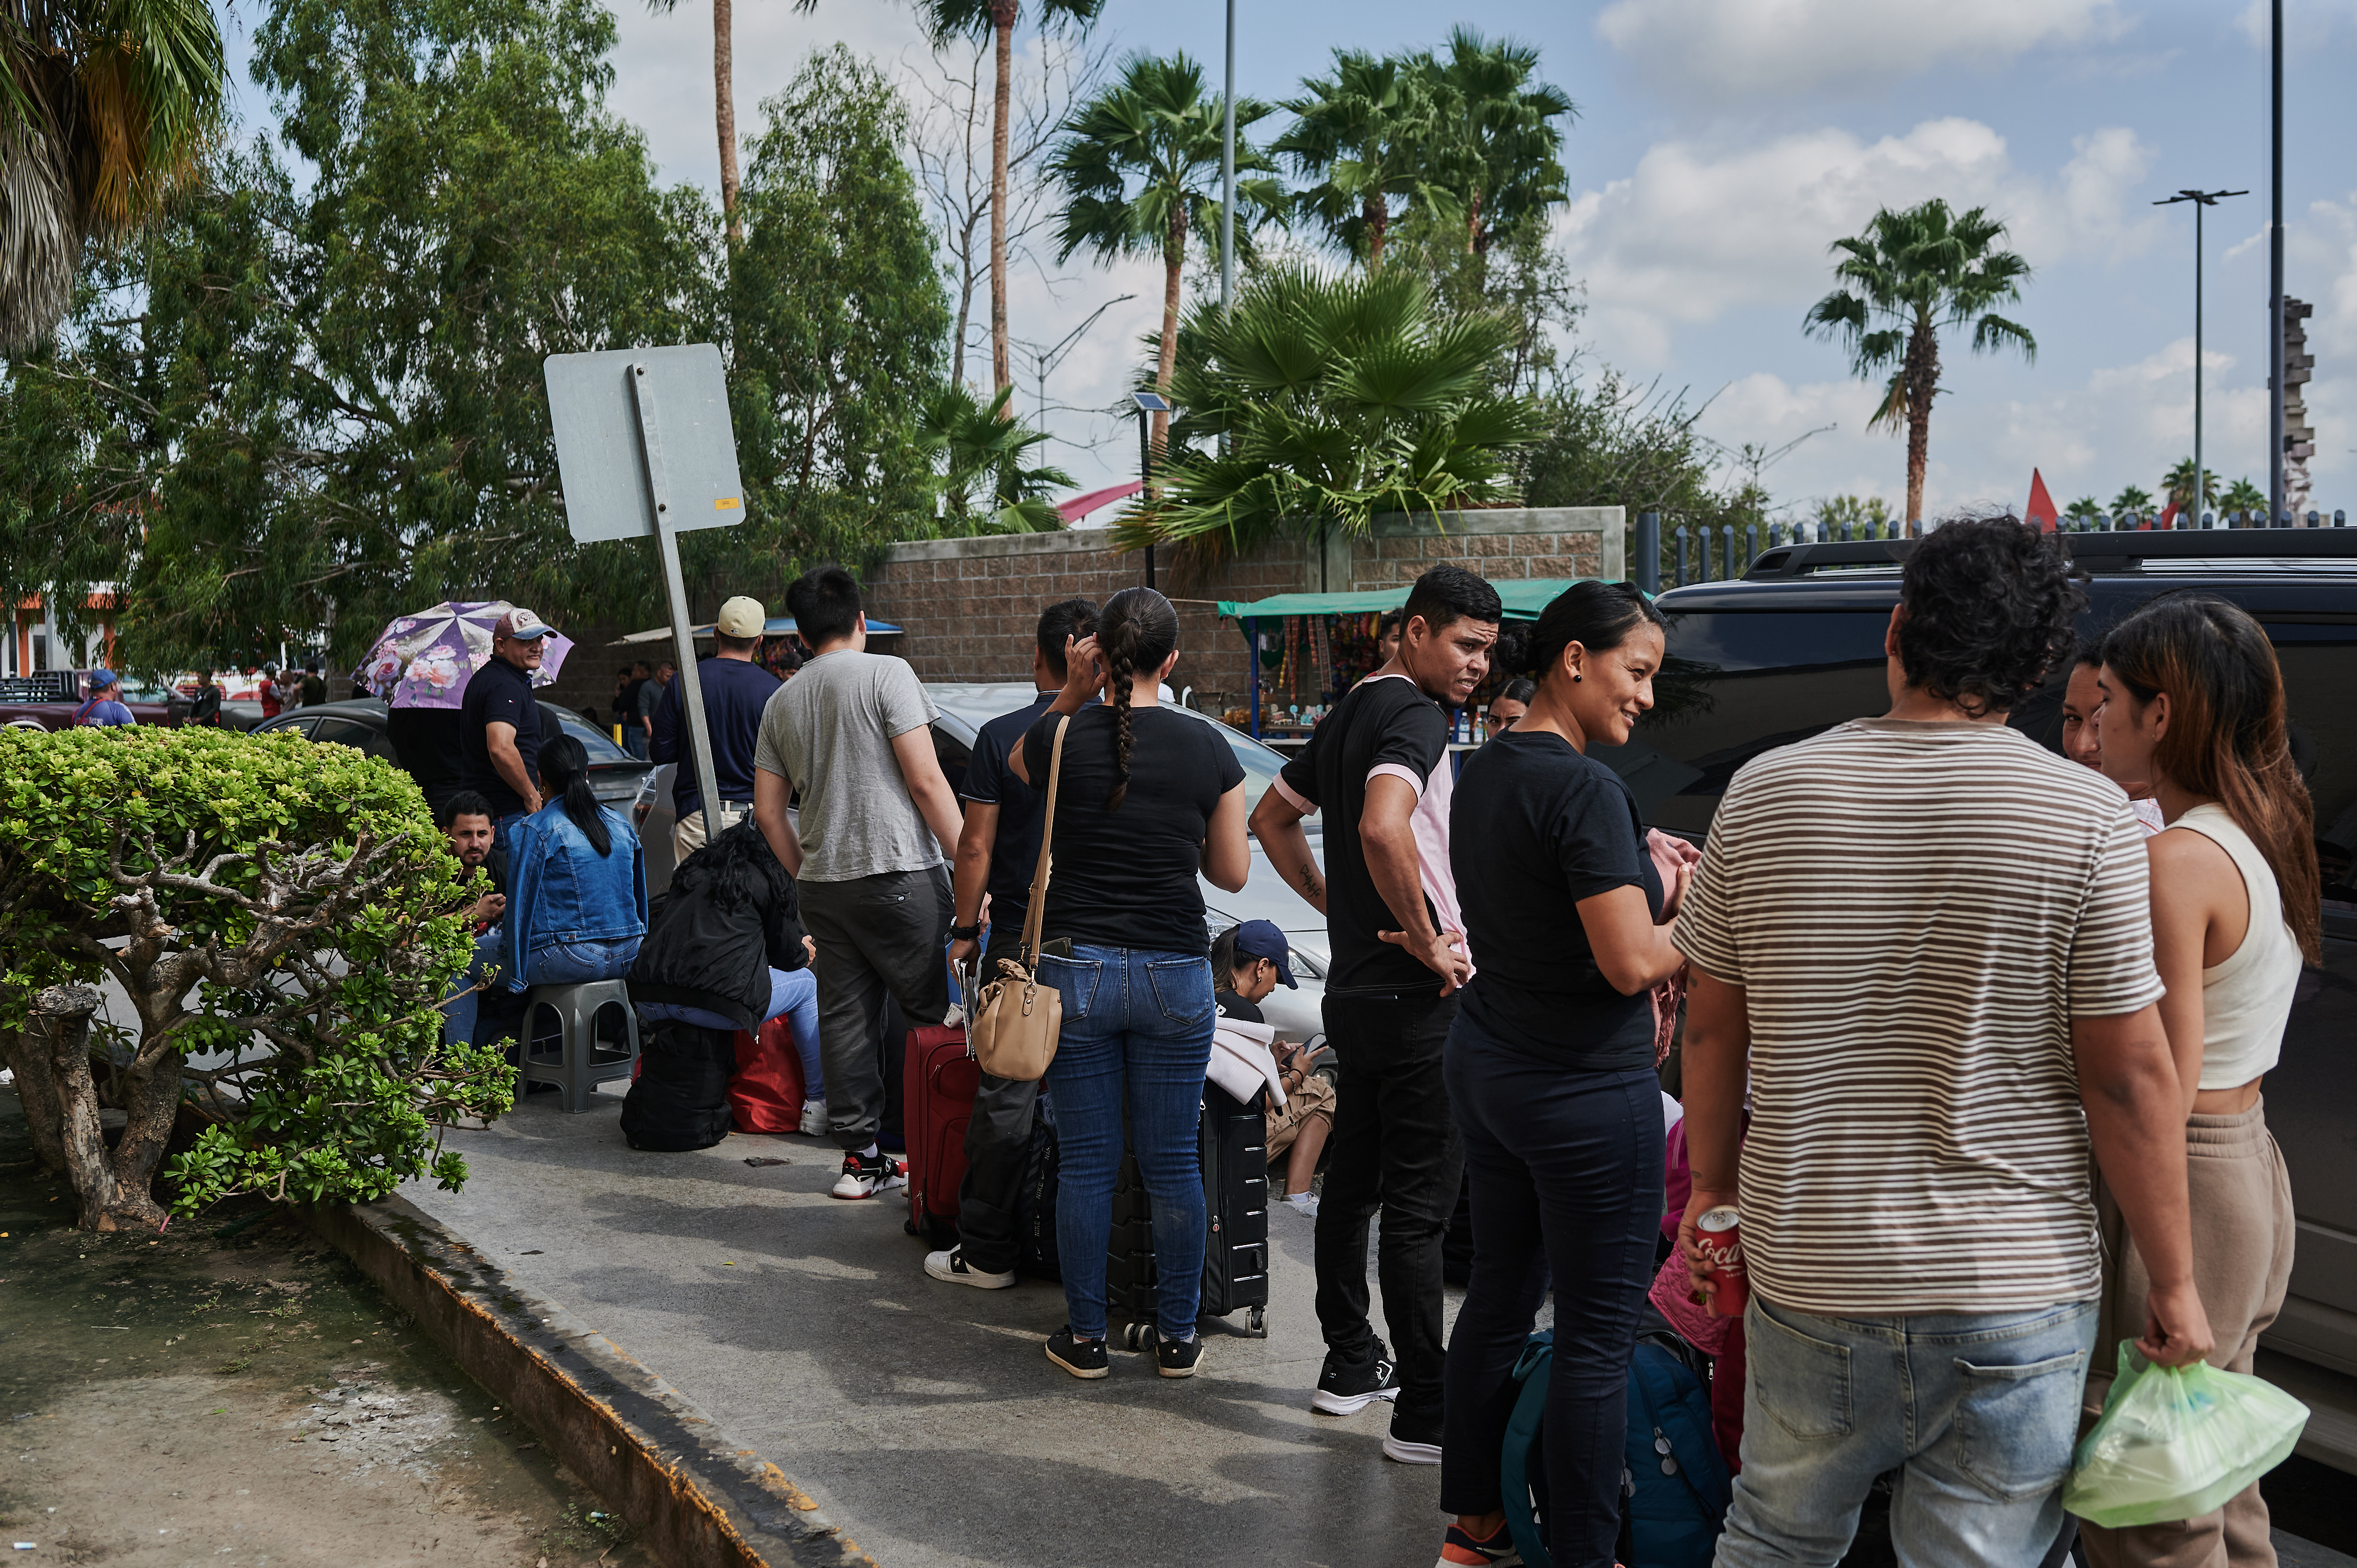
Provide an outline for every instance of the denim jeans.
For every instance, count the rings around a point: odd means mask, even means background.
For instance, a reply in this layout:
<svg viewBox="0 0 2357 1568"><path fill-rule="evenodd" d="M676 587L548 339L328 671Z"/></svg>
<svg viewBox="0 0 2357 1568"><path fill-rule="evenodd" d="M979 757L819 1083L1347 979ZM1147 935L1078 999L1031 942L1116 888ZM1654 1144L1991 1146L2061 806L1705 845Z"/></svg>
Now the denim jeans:
<svg viewBox="0 0 2357 1568"><path fill-rule="evenodd" d="M1890 1513L1892 1542L1902 1568L2012 1568L2043 1559L2063 1521L2060 1493L2077 1434L2081 1391L2098 1321L2094 1300L2004 1313L1831 1320L1777 1307L1755 1294L1745 1317L1748 1376L1741 1469L1715 1562L1718 1568L1838 1563L1851 1543L1864 1498L1878 1474L1899 1468Z"/></svg>
<svg viewBox="0 0 2357 1568"><path fill-rule="evenodd" d="M487 970L497 968L504 941L498 926L474 938L474 955L467 970L452 983L451 993L444 1004L445 1020L442 1034L444 1042L472 1040L482 995L480 988Z"/></svg>
<svg viewBox="0 0 2357 1568"><path fill-rule="evenodd" d="M1106 1275L1112 1198L1124 1146L1123 1113L1125 1093L1131 1140L1152 1208L1159 1331L1168 1338L1192 1337L1197 1328L1204 1260L1206 1216L1199 1144L1202 1096L1216 1015L1209 959L1196 954L1075 944L1071 960L1042 956L1039 978L1060 992L1063 1012L1060 1044L1045 1079L1055 1102L1061 1164L1057 1222L1060 1261L1072 1334L1082 1340L1102 1337L1106 1330Z"/></svg>
<svg viewBox="0 0 2357 1568"><path fill-rule="evenodd" d="M643 938L637 935L619 939L554 944L530 954L530 985L565 985L623 978L630 971Z"/></svg>
<svg viewBox="0 0 2357 1568"><path fill-rule="evenodd" d="M1471 1278L1448 1344L1440 1504L1444 1512L1481 1515L1501 1507L1501 1445L1520 1388L1511 1377L1553 1278L1555 1352L1547 1393L1545 1453L1555 1561L1581 1568L1611 1563L1619 1526L1628 1371L1652 1267L1662 1211L1664 1139L1658 1078L1652 1069L1577 1072L1515 1050L1460 1012L1448 1038L1448 1096L1461 1122L1470 1188L1474 1252Z"/></svg>
<svg viewBox="0 0 2357 1568"><path fill-rule="evenodd" d="M770 993L763 1022L786 1015L802 1075L804 1099L824 1099L823 1061L819 1047L817 991L814 974L808 967L790 972L770 969ZM649 1022L674 1021L709 1029L736 1031L737 1023L722 1014L682 1004L644 1003L635 1004L640 1019Z"/></svg>
<svg viewBox="0 0 2357 1568"><path fill-rule="evenodd" d="M1464 1154L1443 1075L1444 1044L1457 1013L1457 998L1438 996L1437 985L1394 994L1326 995L1321 1012L1340 1072L1323 1192L1314 1230L1315 1305L1329 1353L1340 1361L1362 1364L1373 1352L1375 1336L1368 1317L1367 1248L1371 1220L1381 1212L1376 1273L1401 1386L1398 1406L1423 1418L1438 1417L1442 1403L1444 1346L1441 1242L1460 1187Z"/></svg>

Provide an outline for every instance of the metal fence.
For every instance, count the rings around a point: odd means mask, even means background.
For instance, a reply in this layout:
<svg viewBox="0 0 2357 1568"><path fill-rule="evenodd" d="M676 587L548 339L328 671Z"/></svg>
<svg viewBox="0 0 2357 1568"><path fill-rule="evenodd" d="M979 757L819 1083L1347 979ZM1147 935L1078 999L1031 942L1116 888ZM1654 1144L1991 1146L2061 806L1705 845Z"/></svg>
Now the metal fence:
<svg viewBox="0 0 2357 1568"><path fill-rule="evenodd" d="M1921 522L1902 526L1894 521L1831 525L1810 521L1782 521L1741 525L1676 525L1665 532L1659 511L1638 512L1629 553L1633 578L1645 591L1740 578L1763 549L1813 542L1846 542L1921 536ZM2112 517L2082 515L2062 519L2057 527L2070 532L2195 530L2191 519L2124 513ZM2280 528L2347 528L2346 511L2325 513L2311 510L2301 515L2286 512L2272 525ZM2238 511L2227 514L2203 513L2199 529L2263 529L2269 526L2265 513Z"/></svg>

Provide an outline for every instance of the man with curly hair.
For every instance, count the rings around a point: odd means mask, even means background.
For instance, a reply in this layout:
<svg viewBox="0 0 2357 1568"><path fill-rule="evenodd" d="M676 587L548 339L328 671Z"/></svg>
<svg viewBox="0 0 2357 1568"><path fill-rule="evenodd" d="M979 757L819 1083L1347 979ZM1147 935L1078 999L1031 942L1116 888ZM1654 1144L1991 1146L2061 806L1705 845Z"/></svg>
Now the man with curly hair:
<svg viewBox="0 0 2357 1568"><path fill-rule="evenodd" d="M2013 704L2069 662L2083 594L2057 539L2002 516L1951 521L1913 546L1885 643L1890 711L1763 755L1727 789L1674 940L1694 966L1683 1055L1692 1187L1680 1241L1699 1289L1716 1290L1692 1245L1699 1215L1739 1201L1739 1235L1749 1290L1743 1464L1716 1560L1720 1568L1839 1560L1875 1477L1897 1470L1891 1525L1901 1561L2018 1565L2040 1562L2064 1528L2060 1495L2078 1425L2077 1402L2095 1330L2100 1262L2085 1168L2091 1147L2156 1278L2141 1348L2169 1366L2201 1359L2212 1338L2191 1278L2182 1110L2158 1014L2142 834L2120 789L2005 725Z"/></svg>

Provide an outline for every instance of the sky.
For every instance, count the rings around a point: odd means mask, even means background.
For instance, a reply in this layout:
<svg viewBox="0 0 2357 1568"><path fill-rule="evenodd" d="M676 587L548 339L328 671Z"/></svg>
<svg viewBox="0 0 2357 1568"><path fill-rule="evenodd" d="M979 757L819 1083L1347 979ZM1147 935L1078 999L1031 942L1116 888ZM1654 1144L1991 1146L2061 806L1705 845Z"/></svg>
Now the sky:
<svg viewBox="0 0 2357 1568"><path fill-rule="evenodd" d="M2058 501L2145 488L2193 448L2194 254L2192 208L2150 205L2182 188L2249 189L2211 209L2205 227L2204 459L2221 479L2266 482L2269 84L2266 6L2244 0L1353 0L1349 5L1236 3L1239 92L1282 99L1343 46L1379 51L1437 46L1458 22L1538 45L1543 74L1580 106L1564 151L1571 194L1550 235L1586 291L1575 343L1584 372L1609 368L1707 406L1698 428L1727 447L1787 448L1760 475L1781 508L1843 493L1904 500L1904 439L1865 428L1878 389L1852 379L1841 347L1803 335L1803 313L1834 285L1827 247L1875 212L1933 197L1990 209L2035 272L2011 317L2035 335L2037 358L1976 357L1952 337L1932 424L1925 512L2025 502L2034 466ZM2357 509L2357 140L2345 84L2357 75L2357 0L2286 0L2287 294L2311 301L2314 506ZM1094 264L1012 272L1010 328L1017 339L1049 344L1124 294L1067 351L1046 386L1053 457L1089 489L1135 477L1135 427L1101 412L1121 403L1159 316L1159 263ZM664 180L717 188L709 7L686 0L666 16L625 0L611 107L642 127ZM810 50L836 40L911 79L930 63L912 10L900 0L823 0L807 15L782 0L737 0L735 79L739 124L748 135ZM1186 51L1221 70L1225 8L1220 0L1108 0L1092 39L1113 53ZM226 17L241 78L252 10ZM250 83L242 104L250 124L267 118ZM1024 375L1017 397L1030 413L1038 388Z"/></svg>

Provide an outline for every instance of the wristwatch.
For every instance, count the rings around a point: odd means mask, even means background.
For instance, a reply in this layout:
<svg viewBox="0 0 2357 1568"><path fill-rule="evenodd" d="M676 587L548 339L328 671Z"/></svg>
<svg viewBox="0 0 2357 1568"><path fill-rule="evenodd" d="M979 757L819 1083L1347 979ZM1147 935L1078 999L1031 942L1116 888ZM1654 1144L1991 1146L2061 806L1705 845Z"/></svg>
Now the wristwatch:
<svg viewBox="0 0 2357 1568"><path fill-rule="evenodd" d="M952 940L967 941L978 940L981 927L978 923L962 926L954 925L950 929L950 936Z"/></svg>

